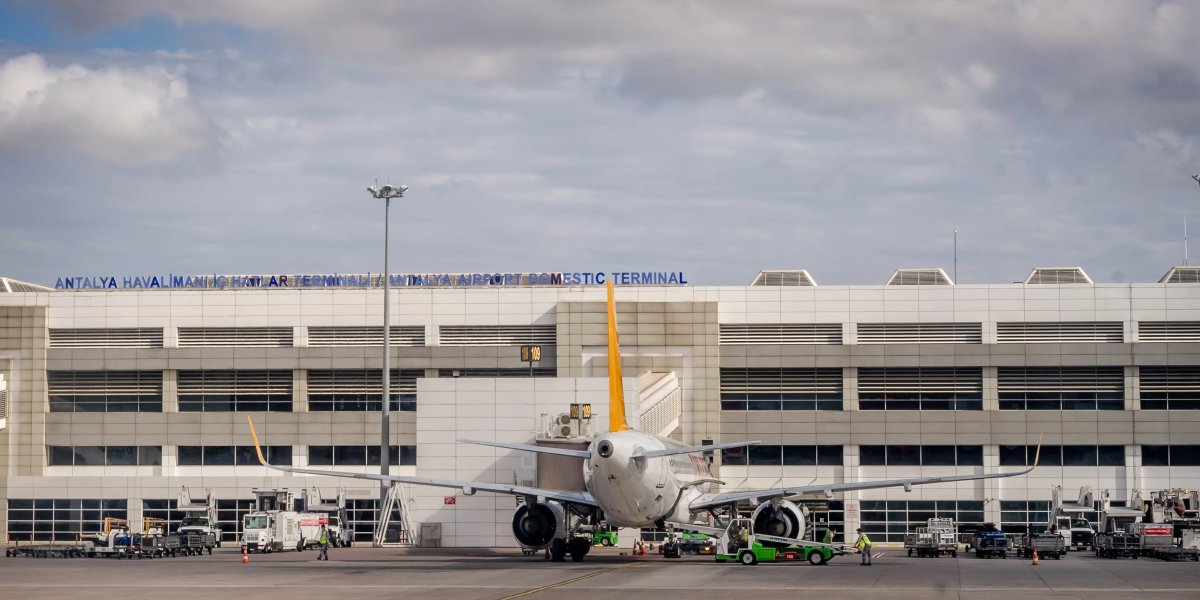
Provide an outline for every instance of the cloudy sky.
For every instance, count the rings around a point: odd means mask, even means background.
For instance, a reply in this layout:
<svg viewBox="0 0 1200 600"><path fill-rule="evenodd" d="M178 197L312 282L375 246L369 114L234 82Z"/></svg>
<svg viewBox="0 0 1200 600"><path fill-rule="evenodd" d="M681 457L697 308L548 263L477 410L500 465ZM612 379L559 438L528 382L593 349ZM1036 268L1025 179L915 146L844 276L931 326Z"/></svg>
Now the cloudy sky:
<svg viewBox="0 0 1200 600"><path fill-rule="evenodd" d="M878 284L897 267L952 267L958 229L958 280L966 284L1022 280L1033 266L1083 266L1097 282L1152 282L1183 259L1183 218L1200 229L1200 123L1200 3L1132 0L895 2L880 0L377 2L295 0L175 2L145 0L0 2L0 275L40 283L81 274L363 272L382 269L383 207L364 191L375 180L412 187L392 210L392 272L465 272L678 270L694 284L747 284L761 268L807 268L820 284Z"/></svg>

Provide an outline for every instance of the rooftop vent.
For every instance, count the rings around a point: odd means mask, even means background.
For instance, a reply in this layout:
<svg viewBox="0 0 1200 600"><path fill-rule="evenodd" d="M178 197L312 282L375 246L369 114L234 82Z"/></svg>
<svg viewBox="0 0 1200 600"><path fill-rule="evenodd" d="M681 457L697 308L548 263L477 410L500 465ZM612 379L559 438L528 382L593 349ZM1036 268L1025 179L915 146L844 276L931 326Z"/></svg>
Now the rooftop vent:
<svg viewBox="0 0 1200 600"><path fill-rule="evenodd" d="M1200 267L1194 266L1177 266L1170 269L1159 281L1159 283L1173 284L1186 283L1200 283Z"/></svg>
<svg viewBox="0 0 1200 600"><path fill-rule="evenodd" d="M954 285L954 283L945 272L943 269L937 268L932 269L897 269L885 285L889 286L912 285Z"/></svg>
<svg viewBox="0 0 1200 600"><path fill-rule="evenodd" d="M1079 267L1069 267L1065 268L1035 268L1027 278L1024 284L1093 284L1093 282L1087 274Z"/></svg>
<svg viewBox="0 0 1200 600"><path fill-rule="evenodd" d="M751 285L756 286L817 286L806 270L764 270L759 272Z"/></svg>

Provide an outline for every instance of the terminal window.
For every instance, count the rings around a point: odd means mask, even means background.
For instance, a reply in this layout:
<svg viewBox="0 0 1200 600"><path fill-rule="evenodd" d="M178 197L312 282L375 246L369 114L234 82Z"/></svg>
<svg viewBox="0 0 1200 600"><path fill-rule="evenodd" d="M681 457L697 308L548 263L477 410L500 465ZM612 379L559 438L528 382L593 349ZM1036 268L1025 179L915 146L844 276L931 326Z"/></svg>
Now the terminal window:
<svg viewBox="0 0 1200 600"><path fill-rule="evenodd" d="M794 368L720 368L721 410L733 411L818 410L842 410L843 396L842 369L838 368L822 369Z"/></svg>
<svg viewBox="0 0 1200 600"><path fill-rule="evenodd" d="M8 499L8 540L13 541L74 542L94 537L103 531L105 517L128 518L127 499Z"/></svg>

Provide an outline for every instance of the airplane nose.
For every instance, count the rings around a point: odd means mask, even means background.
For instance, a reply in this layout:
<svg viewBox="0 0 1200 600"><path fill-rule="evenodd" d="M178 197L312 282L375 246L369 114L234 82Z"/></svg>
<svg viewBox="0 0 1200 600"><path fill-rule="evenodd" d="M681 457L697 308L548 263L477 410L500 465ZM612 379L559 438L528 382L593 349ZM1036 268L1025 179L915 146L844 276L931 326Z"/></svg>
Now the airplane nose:
<svg viewBox="0 0 1200 600"><path fill-rule="evenodd" d="M613 446L611 442L607 440L604 440L599 443L597 447L597 451L600 457L604 458L608 458L612 456L613 450Z"/></svg>

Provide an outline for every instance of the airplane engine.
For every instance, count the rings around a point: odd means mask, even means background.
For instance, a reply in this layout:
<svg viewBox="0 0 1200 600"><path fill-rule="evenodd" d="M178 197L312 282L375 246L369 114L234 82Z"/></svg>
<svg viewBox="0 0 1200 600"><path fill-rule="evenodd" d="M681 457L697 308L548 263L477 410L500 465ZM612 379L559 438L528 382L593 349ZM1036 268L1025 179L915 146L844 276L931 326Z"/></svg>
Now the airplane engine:
<svg viewBox="0 0 1200 600"><path fill-rule="evenodd" d="M566 519L566 515L562 505L554 502L543 504L522 505L518 508L513 519L513 533L518 542L527 548L541 548L548 547L555 537L564 537Z"/></svg>
<svg viewBox="0 0 1200 600"><path fill-rule="evenodd" d="M808 514L807 508L799 506L788 500L781 500L774 505L770 502L766 502L758 506L752 516L754 532L760 534L797 539L804 538Z"/></svg>

